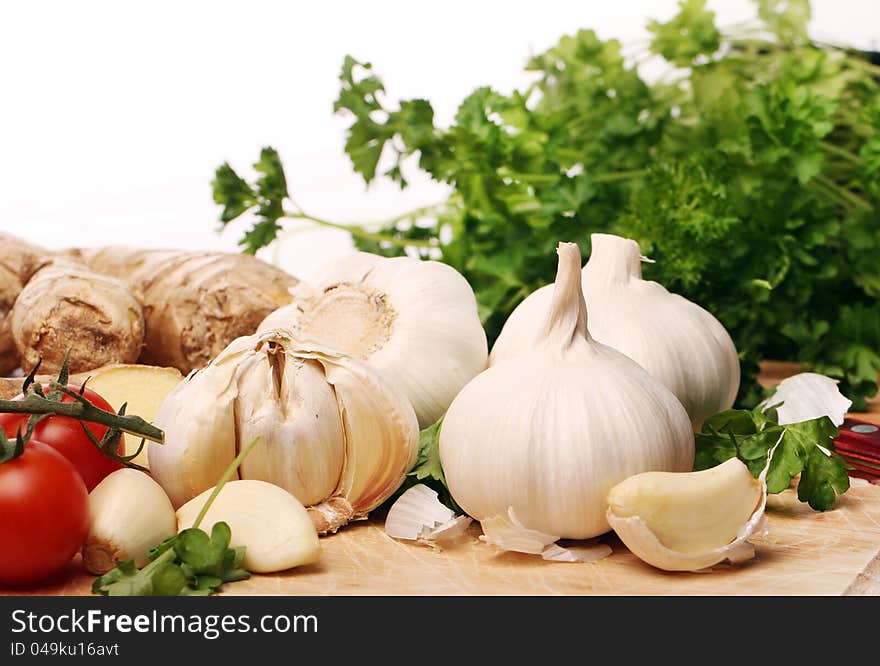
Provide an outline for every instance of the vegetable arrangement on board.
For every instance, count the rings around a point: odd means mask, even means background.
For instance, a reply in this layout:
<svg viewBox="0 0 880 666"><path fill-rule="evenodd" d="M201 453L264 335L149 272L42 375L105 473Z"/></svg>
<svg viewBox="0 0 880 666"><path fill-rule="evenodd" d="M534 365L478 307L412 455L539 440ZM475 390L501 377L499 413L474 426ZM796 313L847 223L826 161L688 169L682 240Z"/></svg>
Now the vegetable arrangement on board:
<svg viewBox="0 0 880 666"><path fill-rule="evenodd" d="M53 254L5 237L0 272L0 371L23 365L29 376L1 383L21 395L0 402L0 533L10 545L0 553L0 584L31 585L66 568L78 551L99 595L206 595L250 576L311 564L321 557L321 539L387 503L387 535L439 547L465 537L476 520L488 545L557 562L595 562L613 551L595 540L612 531L642 561L667 571L693 571L754 558L752 539L765 533L767 497L796 485L798 499L826 511L849 486L846 461L834 452L834 439L851 403L831 377L805 372L786 380L760 402L749 375L756 355L790 351L837 377L859 399L871 391L880 364L867 333L845 349L838 368L827 345L842 340L823 320L839 312L824 296L840 292L862 313L877 285L857 240L846 246L835 230L876 220L872 154L837 147L857 140L876 142L877 118L858 125L836 103L846 95L851 113L868 113L862 88L876 84L857 56L810 44L796 13L773 15L762 1L761 16L777 40L721 38L701 0L685 0L678 18L653 26L652 49L690 72L673 82L647 86L611 43L582 32L532 61L541 76L528 93L505 96L483 88L467 99L450 130L435 128L429 103L417 99L385 112L370 67L347 59L338 107L355 113L347 148L358 170L371 181L386 143L397 151L397 163L385 175L404 183L400 160L419 151L421 167L456 189L429 226L395 224L379 233L344 224L366 251L332 262L308 285L252 256L110 247ZM285 207L287 184L276 152L264 149L253 186L224 164L213 185L224 223L255 207L259 220L243 241L250 252L274 240L285 214L338 226ZM559 238L586 240L593 224L604 230L631 230L659 260L652 263L634 238L592 232L586 266L579 245ZM741 360L746 361L746 409L732 409L741 385ZM613 158L622 171L599 173L599 161ZM642 279L642 262L669 287ZM380 256L418 247L422 258ZM832 237L845 260L821 245ZM809 271L802 294L791 280ZM58 378L36 376L41 363ZM773 77L754 67L773 62ZM559 539L591 540L573 548ZM423 259L438 250L444 262Z"/></svg>
<svg viewBox="0 0 880 666"><path fill-rule="evenodd" d="M647 50L582 30L528 61L529 87L507 93L483 86L464 99L449 127L438 125L428 99L406 99L394 104L370 63L345 58L335 110L351 120L345 150L366 183L385 177L405 187L407 168L417 168L453 190L446 202L408 212L374 226L335 223L303 210L290 197L278 154L266 147L255 166L261 177L250 184L225 163L217 171L213 189L225 223L252 209L258 219L240 242L251 253L273 242L287 218L348 230L359 248L385 255L420 253L453 265L473 286L490 342L494 341L511 312L528 294L551 281L556 267L551 252L561 238L585 243L595 231L633 237L657 263L645 266L645 275L711 312L731 334L744 368L738 404L747 409L759 403L758 361L767 358L796 361L836 379L859 410L876 391L880 359L880 205L880 67L858 50L816 42L806 34L810 13L808 0L756 0L759 20L721 32L704 0L681 0L679 14L666 22L650 21ZM668 69L663 77L643 78L638 66L663 59Z"/></svg>
<svg viewBox="0 0 880 666"><path fill-rule="evenodd" d="M331 265L316 285L299 284L289 293L292 303L269 314L253 334L236 338L206 366L183 378L175 369L125 364L96 369L91 380L106 396L69 382L66 362L46 394L33 369L17 399L0 402L0 422L4 426L2 474L21 474L33 494L10 499L3 529L30 521L32 542L23 541L18 559L53 542L53 556L22 570L9 561L0 570L4 583L33 583L64 567L79 549L86 570L98 575L92 591L102 594L209 594L249 575L306 565L320 558L319 534L333 533L406 489L388 510L388 535L436 546L464 537L473 518L480 522L487 544L563 562L596 561L612 552L606 543L561 548L558 539L592 539L614 529L634 554L660 569L691 570L753 557L752 537L763 532L766 494L784 490L799 472L798 498L823 511L849 486L844 461L833 453L833 438L849 404L829 378L805 373L780 384L777 394L752 411L723 410L706 418L684 406L730 406L739 377L730 340L714 317L688 301L638 277L639 248L632 240L609 236L594 241L595 254L584 268L577 244L559 243L557 281L533 294L513 317L489 358L473 292L455 269L436 262L353 254L350 265ZM621 317L632 335L659 339L684 322L687 342L704 372L675 373L685 354L673 343L636 348L642 364L592 336L587 299L598 302L599 317ZM133 450L123 442L123 432L147 438L149 471L137 464L146 442ZM45 493L29 468L54 468L55 492ZM625 350L629 340L602 323L609 343ZM43 503L63 517L63 540ZM416 405L422 406L422 420L443 416L420 433ZM129 404L136 405L149 419L125 415ZM618 296L614 308L601 301L610 294ZM699 398L684 403L673 390Z"/></svg>

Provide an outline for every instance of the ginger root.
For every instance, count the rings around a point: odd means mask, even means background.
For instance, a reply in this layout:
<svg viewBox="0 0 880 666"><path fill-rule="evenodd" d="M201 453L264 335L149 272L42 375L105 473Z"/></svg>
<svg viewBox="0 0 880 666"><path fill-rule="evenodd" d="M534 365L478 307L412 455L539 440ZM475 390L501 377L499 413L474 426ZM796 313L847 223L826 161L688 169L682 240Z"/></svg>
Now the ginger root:
<svg viewBox="0 0 880 666"><path fill-rule="evenodd" d="M9 323L9 314L16 300L24 287L35 272L51 259L51 253L8 234L0 234L0 374L6 374L19 367L19 354L12 335Z"/></svg>
<svg viewBox="0 0 880 666"><path fill-rule="evenodd" d="M212 252L187 252L168 250L148 250L126 247L72 250L71 255L88 264L93 270L116 277L125 282L143 304L146 328L145 345L139 363L175 367L183 373L203 367L237 337L252 334L267 315L292 300L289 290L299 282L295 277L252 256Z"/></svg>
<svg viewBox="0 0 880 666"><path fill-rule="evenodd" d="M140 356L144 334L144 324L142 308L134 296L121 281L97 273L86 267L57 257L35 272L16 299L9 316L9 325L25 371L32 369L42 357L41 370L50 374L59 371L69 350L69 368L71 372L78 372L113 363L133 363Z"/></svg>

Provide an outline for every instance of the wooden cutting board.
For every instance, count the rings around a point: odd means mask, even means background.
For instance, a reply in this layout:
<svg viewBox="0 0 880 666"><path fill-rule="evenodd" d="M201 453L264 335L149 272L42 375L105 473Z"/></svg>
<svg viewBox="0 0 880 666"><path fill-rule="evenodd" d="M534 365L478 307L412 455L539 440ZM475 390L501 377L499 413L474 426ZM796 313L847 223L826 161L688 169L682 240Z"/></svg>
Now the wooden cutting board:
<svg viewBox="0 0 880 666"><path fill-rule="evenodd" d="M614 551L607 559L592 563L562 563L542 561L539 557L503 552L478 541L479 527L474 525L466 537L438 552L425 546L392 540L383 533L381 516L348 527L335 535L322 539L324 552L320 562L279 575L259 576L226 587L226 593L248 595L848 595L880 594L880 487L856 481L831 512L817 513L798 501L792 489L771 498L768 503L769 534L756 542L757 558L741 566L721 566L708 573L665 573L640 562L613 536L604 538ZM0 594L88 595L92 579L81 572L76 559L65 572L35 590L0 590ZM769 366L763 380L770 385L791 372L790 366ZM874 404L872 413L854 416L880 424L880 405Z"/></svg>

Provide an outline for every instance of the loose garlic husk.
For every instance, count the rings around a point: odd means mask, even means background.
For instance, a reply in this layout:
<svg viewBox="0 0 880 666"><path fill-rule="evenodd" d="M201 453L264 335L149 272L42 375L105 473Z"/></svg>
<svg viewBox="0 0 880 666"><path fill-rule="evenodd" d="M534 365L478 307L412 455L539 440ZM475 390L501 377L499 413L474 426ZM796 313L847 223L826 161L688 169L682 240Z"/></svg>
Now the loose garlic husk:
<svg viewBox="0 0 880 666"><path fill-rule="evenodd" d="M613 488L608 495L608 521L621 540L637 557L658 568L669 571L697 571L725 561L740 562L754 557L754 547L747 541L765 529L766 486L762 478L755 479L744 464L735 457L715 467L697 472L681 473L648 472L630 477Z"/></svg>
<svg viewBox="0 0 880 666"><path fill-rule="evenodd" d="M596 340L612 347L630 357L673 392L688 412L694 430L698 432L703 420L718 412L731 407L739 387L740 367L736 349L728 333L717 319L704 309L679 295L670 293L659 283L642 280L640 247L635 241L607 234L591 234L592 254L583 269L583 290L590 313L590 332ZM531 293L511 314L491 352L490 365L530 351L542 334L541 323L549 310L552 297L552 284Z"/></svg>
<svg viewBox="0 0 880 666"><path fill-rule="evenodd" d="M278 485L294 495L309 511L319 533L333 532L351 520L364 517L399 488L408 469L414 464L418 445L418 424L410 403L364 363L314 343L297 342L286 332L276 330L235 340L208 367L190 376L166 398L155 421L165 432L165 445L150 443L149 461L152 472L177 507L214 485L244 445L258 436L260 440L239 468L240 478L262 480Z"/></svg>
<svg viewBox="0 0 880 666"><path fill-rule="evenodd" d="M400 390L411 401L422 429L437 421L463 386L486 367L488 350L485 334L480 322L472 288L459 273L446 264L405 257L387 258L367 253L355 253L329 265L311 286L301 282L293 291L294 301L271 314L260 325L258 333L278 328L291 330L297 339L309 338L362 360Z"/></svg>
<svg viewBox="0 0 880 666"><path fill-rule="evenodd" d="M442 465L452 497L467 513L482 522L514 513L524 528L559 538L587 539L608 531L606 496L611 488L630 475L649 470L687 471L693 467L694 440L688 416L674 395L627 356L594 340L587 329L587 311L581 288L580 254L577 245L563 242L559 248L559 266L550 311L544 318L543 334L528 353L496 364L473 379L454 400L441 426L439 446Z"/></svg>
<svg viewBox="0 0 880 666"><path fill-rule="evenodd" d="M254 480L239 480L226 483L207 511L199 527L210 534L215 522L226 522L231 530L230 547L246 547L242 567L255 573L268 573L281 571L317 561L322 552L317 533L308 512L293 495L273 484ZM212 487L177 510L177 528L181 531L192 526L212 492Z"/></svg>
<svg viewBox="0 0 880 666"><path fill-rule="evenodd" d="M135 566L142 567L149 561L148 554L149 550L176 533L177 523L172 505L162 488L147 473L124 467L113 472L103 479L89 494L89 506L91 526L88 536L82 548L83 564L90 573L101 575L116 567L116 561L134 560Z"/></svg>
<svg viewBox="0 0 880 666"><path fill-rule="evenodd" d="M836 380L821 374L807 372L794 375L783 380L776 386L773 394L758 406L765 410L775 406L779 425L784 425L826 416L838 427L842 424L853 402L841 394Z"/></svg>

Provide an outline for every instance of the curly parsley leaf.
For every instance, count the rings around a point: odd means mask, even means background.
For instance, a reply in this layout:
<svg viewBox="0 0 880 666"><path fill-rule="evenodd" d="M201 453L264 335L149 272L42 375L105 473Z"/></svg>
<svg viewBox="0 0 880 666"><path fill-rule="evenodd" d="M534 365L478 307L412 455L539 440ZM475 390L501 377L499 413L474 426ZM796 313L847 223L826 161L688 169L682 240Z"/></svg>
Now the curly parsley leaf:
<svg viewBox="0 0 880 666"><path fill-rule="evenodd" d="M799 474L798 499L823 512L833 507L837 496L849 488L847 464L834 450L833 440L840 433L827 416L792 424L779 425L774 409L756 410L727 410L708 419L695 437L696 448L694 470L709 469L735 456L746 464L753 476L758 477L767 464L768 457L772 454L766 478L768 493L775 494L789 488L793 479Z"/></svg>
<svg viewBox="0 0 880 666"><path fill-rule="evenodd" d="M263 147L260 158L253 166L258 175L254 183L250 184L237 174L228 163L223 163L216 171L212 184L214 201L223 207L219 218L223 227L253 208L256 220L251 229L247 231L239 243L245 253L254 254L261 248L273 243L281 229L278 220L285 216L284 203L289 196L287 184L282 164L276 150L271 147Z"/></svg>

